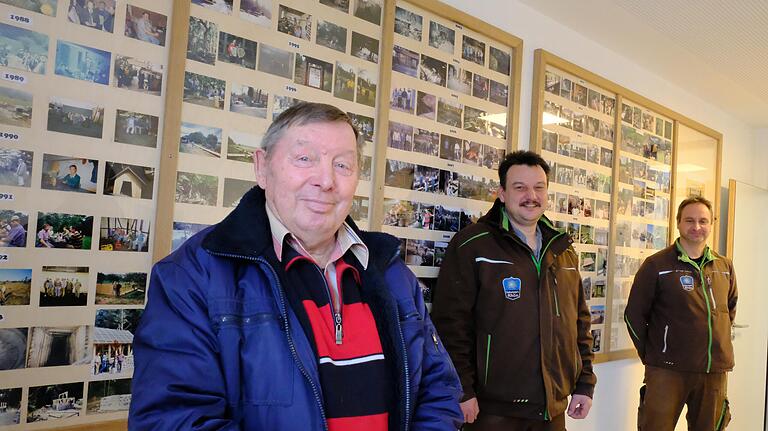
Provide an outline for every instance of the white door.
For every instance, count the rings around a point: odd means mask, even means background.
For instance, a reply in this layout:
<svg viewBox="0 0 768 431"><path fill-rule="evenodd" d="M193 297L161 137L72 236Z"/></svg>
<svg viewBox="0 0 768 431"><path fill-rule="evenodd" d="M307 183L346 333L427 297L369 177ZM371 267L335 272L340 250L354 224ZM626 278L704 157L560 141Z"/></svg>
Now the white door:
<svg viewBox="0 0 768 431"><path fill-rule="evenodd" d="M733 259L738 285L738 298L736 324L742 328L736 327L734 345L736 366L729 378L728 393L733 419L727 431L752 431L765 430L766 406L766 365L768 357L768 314L765 309L768 304L768 227L765 222L768 215L768 191L745 183L731 180L729 186L728 255Z"/></svg>

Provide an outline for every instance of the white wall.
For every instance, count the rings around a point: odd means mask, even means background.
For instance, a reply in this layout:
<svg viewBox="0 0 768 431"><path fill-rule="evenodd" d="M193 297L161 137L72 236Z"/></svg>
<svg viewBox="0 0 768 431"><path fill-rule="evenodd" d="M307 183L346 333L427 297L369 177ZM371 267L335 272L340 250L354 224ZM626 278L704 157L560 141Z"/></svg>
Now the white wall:
<svg viewBox="0 0 768 431"><path fill-rule="evenodd" d="M683 88L674 86L630 59L606 48L525 5L513 0L441 0L446 3L523 39L524 43L519 148L529 148L530 116L533 64L533 50L542 48L672 109L724 134L722 185L727 187L729 177L768 188L768 171L763 164L768 158L768 130L756 131L734 117ZM642 381L643 369L638 360L625 360L596 365L598 381L592 412L585 421L568 421L568 431L584 431L629 430L636 429L637 393ZM684 421L680 421L677 430L684 430Z"/></svg>

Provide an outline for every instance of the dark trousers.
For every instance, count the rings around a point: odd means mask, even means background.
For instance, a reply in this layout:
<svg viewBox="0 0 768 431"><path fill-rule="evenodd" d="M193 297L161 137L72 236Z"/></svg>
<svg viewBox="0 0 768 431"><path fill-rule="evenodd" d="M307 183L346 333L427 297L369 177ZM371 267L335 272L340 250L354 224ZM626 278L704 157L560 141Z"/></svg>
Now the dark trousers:
<svg viewBox="0 0 768 431"><path fill-rule="evenodd" d="M673 431L685 404L689 408L686 417L689 431L710 430L720 431L725 429L730 419L726 390L727 386L727 373L702 373L682 372L646 365L644 385L640 391L641 398L638 413L638 431Z"/></svg>
<svg viewBox="0 0 768 431"><path fill-rule="evenodd" d="M481 412L473 424L464 424L462 431L565 431L565 413L553 418L549 421L509 417L484 414Z"/></svg>

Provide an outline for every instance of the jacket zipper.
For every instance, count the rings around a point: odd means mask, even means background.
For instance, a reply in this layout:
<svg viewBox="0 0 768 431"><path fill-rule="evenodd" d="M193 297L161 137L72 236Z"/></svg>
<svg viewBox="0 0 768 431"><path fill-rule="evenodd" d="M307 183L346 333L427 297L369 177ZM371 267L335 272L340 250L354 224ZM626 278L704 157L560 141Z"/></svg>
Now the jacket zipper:
<svg viewBox="0 0 768 431"><path fill-rule="evenodd" d="M296 348L290 333L286 306L285 305L286 300L279 280L275 271L267 261L261 257L256 258L240 255L215 252L206 250L208 253L219 256L231 258L238 258L253 261L259 263L268 269L272 276L275 284L271 285L273 290L277 290L280 306L281 315L286 336L292 356L300 371L310 385L320 412L324 430L328 431L327 419L325 413L319 390L301 361L298 356Z"/></svg>
<svg viewBox="0 0 768 431"><path fill-rule="evenodd" d="M557 286L557 281L555 274L553 274L553 278L555 283L555 287L552 292L553 300L555 306L556 316L560 317L559 305L558 300L556 288ZM566 234L563 232L558 232L555 236L550 239L547 243L540 251L539 256L542 257L545 255L548 248L553 242L561 236ZM532 252L530 255L533 262L536 268L538 278L542 277L541 276L541 259L537 259ZM507 232L513 239L521 243L523 242L515 235L510 234Z"/></svg>
<svg viewBox="0 0 768 431"><path fill-rule="evenodd" d="M717 307L712 287L711 278L710 276L707 276L706 279L707 284L712 301L712 304L713 310L717 310Z"/></svg>
<svg viewBox="0 0 768 431"><path fill-rule="evenodd" d="M707 310L708 333L707 366L706 373L711 372L712 356L713 331L712 314L712 308L710 304L710 297L707 293L707 287L703 269L706 264L712 261L712 260L703 259L701 265L699 265L688 257L684 252L681 260L690 264L698 271L700 278L702 293L704 297Z"/></svg>
<svg viewBox="0 0 768 431"><path fill-rule="evenodd" d="M334 299L327 281L324 275L316 264L314 266L323 280L324 285L331 307L331 313L335 327L335 342L337 345L341 345L343 341L343 336L342 303L343 305L342 296L342 291L341 286L336 286L337 294L337 300ZM336 276L338 281L340 279Z"/></svg>
<svg viewBox="0 0 768 431"><path fill-rule="evenodd" d="M667 349L667 340L669 325L665 325L664 333L663 346L662 353L666 353Z"/></svg>
<svg viewBox="0 0 768 431"><path fill-rule="evenodd" d="M408 431L410 422L410 406L411 402L410 397L410 390L409 371L407 354L405 342L400 322L400 318L399 309L396 308L396 321L404 359L404 373L405 395L405 422L403 428L404 431Z"/></svg>

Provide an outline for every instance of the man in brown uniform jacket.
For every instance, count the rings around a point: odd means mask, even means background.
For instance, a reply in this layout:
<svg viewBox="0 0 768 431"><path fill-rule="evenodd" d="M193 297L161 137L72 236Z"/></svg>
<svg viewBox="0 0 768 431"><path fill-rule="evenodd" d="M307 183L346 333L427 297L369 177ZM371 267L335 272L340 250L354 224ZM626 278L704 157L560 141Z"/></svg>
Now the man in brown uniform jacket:
<svg viewBox="0 0 768 431"><path fill-rule="evenodd" d="M731 338L731 328L735 318L737 295L736 280L732 262L711 250L705 243L711 231L712 205L706 198L694 197L682 201L678 209L677 218L680 237L674 244L646 259L635 276L625 312L625 319L629 333L645 366L645 385L642 389L637 428L643 431L673 431L684 404L688 406L687 420L689 430L723 430L730 419L726 395L727 373L735 366Z"/></svg>
<svg viewBox="0 0 768 431"><path fill-rule="evenodd" d="M546 208L549 166L539 155L525 150L508 154L499 167L500 187L497 200L486 215L454 236L447 250L433 298L432 317L459 374L464 392L461 407L466 423L464 430L503 431L565 431L565 408L571 417L582 419L589 413L596 378L592 371L590 320L578 269L578 259L569 236L556 230L543 214Z"/></svg>

